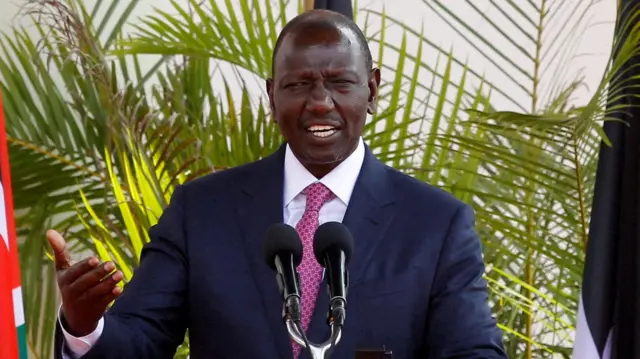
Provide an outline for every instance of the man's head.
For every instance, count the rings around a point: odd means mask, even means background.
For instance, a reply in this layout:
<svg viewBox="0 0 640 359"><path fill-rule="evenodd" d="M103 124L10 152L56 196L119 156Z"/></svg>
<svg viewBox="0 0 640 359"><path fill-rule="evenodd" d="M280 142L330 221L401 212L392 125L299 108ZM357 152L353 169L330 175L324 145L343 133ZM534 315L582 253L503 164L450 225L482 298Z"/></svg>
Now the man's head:
<svg viewBox="0 0 640 359"><path fill-rule="evenodd" d="M357 146L366 121L367 113L374 114L377 90L380 80L380 71L372 67L371 54L363 34L350 19L337 13L321 10L314 10L299 15L286 25L278 38L273 56L272 79L267 80L267 89L274 118L293 152L303 165L318 178L324 176L353 152Z"/></svg>

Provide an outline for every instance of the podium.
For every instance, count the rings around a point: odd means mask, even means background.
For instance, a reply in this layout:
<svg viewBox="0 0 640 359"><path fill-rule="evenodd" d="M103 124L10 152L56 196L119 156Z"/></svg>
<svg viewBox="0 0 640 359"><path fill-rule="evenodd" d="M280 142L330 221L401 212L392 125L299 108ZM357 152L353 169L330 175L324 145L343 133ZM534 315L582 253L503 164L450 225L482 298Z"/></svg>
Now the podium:
<svg viewBox="0 0 640 359"><path fill-rule="evenodd" d="M384 349L360 349L356 351L354 359L392 359L392 351Z"/></svg>

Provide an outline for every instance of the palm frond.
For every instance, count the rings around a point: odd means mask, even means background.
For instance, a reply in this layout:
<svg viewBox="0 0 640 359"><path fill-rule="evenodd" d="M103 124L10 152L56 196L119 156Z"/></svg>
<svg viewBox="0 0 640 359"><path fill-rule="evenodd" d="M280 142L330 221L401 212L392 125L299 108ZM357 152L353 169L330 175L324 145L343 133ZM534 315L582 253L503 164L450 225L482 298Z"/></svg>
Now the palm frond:
<svg viewBox="0 0 640 359"><path fill-rule="evenodd" d="M598 151L601 140L610 145L602 130L602 121L615 120L617 112L629 110L624 101L632 82L621 73L638 50L638 22L628 21L629 37L614 39L614 54L587 104L575 104L576 93L585 85L580 72L567 67L583 31L589 27L595 0L579 2L532 0L525 2L455 3L423 0L424 9L451 28L491 69L492 77L420 27L409 25L383 11L367 8L355 15L377 53L376 63L384 75L378 98L379 111L366 125L364 138L381 160L424 181L443 187L476 209L478 231L483 241L492 308L504 332L509 358L547 358L566 354L571 346ZM8 128L12 150L12 167L34 160L33 174L13 168L16 184L37 190L25 194L18 204L26 211L36 205L48 208L62 220L51 225L69 226L71 237L85 236L73 245L94 247L102 255L134 269L146 226L153 223L174 185L205 172L221 170L255 160L272 152L282 141L263 98L254 96L250 80L269 77L272 51L279 30L288 21L289 2L189 1L186 6L172 0L169 11L156 10L133 25L134 33L126 37L120 32L135 1L118 15L115 4L100 2L89 12L77 1L68 1L61 8L46 1L29 1L35 20L46 20L37 28L45 40L38 44L23 29L7 35L0 42L6 55L0 55L0 87L7 94ZM141 72L138 55L162 55L147 73ZM37 219L38 212L29 210L24 220L23 235L30 235L27 224ZM387 30L391 25L402 30L400 41L392 40ZM42 259L42 247L30 245L34 258ZM50 345L35 334L31 337L38 348ZM468 16L481 17L483 26L471 26ZM73 31L61 26L62 17L77 25ZM117 247L113 238L125 239Z"/></svg>

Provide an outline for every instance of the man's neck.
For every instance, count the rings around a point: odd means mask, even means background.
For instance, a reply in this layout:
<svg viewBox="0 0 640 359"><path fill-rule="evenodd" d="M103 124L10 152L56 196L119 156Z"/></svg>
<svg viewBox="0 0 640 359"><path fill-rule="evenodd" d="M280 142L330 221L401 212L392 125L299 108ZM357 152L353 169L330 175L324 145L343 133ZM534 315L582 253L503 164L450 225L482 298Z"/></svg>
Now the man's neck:
<svg viewBox="0 0 640 359"><path fill-rule="evenodd" d="M332 171L341 164L354 153L362 141L361 137L356 144L349 153L345 156L329 163L306 163L300 162L307 170L310 173L317 179L320 180Z"/></svg>
<svg viewBox="0 0 640 359"><path fill-rule="evenodd" d="M315 182L320 181L332 190L336 196L346 203L348 203L350 197L364 160L365 156L365 146L361 138L354 152L338 165L333 167L321 176L313 173L306 167L300 163L289 147L287 147L285 158L285 173L284 200L285 205L290 201L307 186Z"/></svg>
<svg viewBox="0 0 640 359"><path fill-rule="evenodd" d="M319 180L321 179L329 173L339 165L343 160L339 161L341 162L334 162L330 164L310 165L305 165L305 168L315 177Z"/></svg>

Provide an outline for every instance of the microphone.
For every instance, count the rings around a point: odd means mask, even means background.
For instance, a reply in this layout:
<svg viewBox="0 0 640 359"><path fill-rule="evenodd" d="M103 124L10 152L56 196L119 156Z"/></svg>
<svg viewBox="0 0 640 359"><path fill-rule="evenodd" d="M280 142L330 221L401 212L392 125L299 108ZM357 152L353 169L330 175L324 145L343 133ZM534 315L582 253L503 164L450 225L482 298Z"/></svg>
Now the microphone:
<svg viewBox="0 0 640 359"><path fill-rule="evenodd" d="M269 267L277 272L276 280L284 302L283 311L283 317L285 320L290 319L295 322L300 322L301 318L300 281L296 268L301 262L303 249L301 241L297 232L293 227L280 223L272 226L267 230L266 237L264 244L264 253L266 262Z"/></svg>
<svg viewBox="0 0 640 359"><path fill-rule="evenodd" d="M328 291L330 299L330 309L328 319L328 323L340 326L344 324L346 314L345 310L348 285L348 274L347 265L351 258L353 251L353 240L350 232L346 226L338 222L326 222L318 227L314 237L314 254L316 259L325 269L328 285Z"/></svg>

